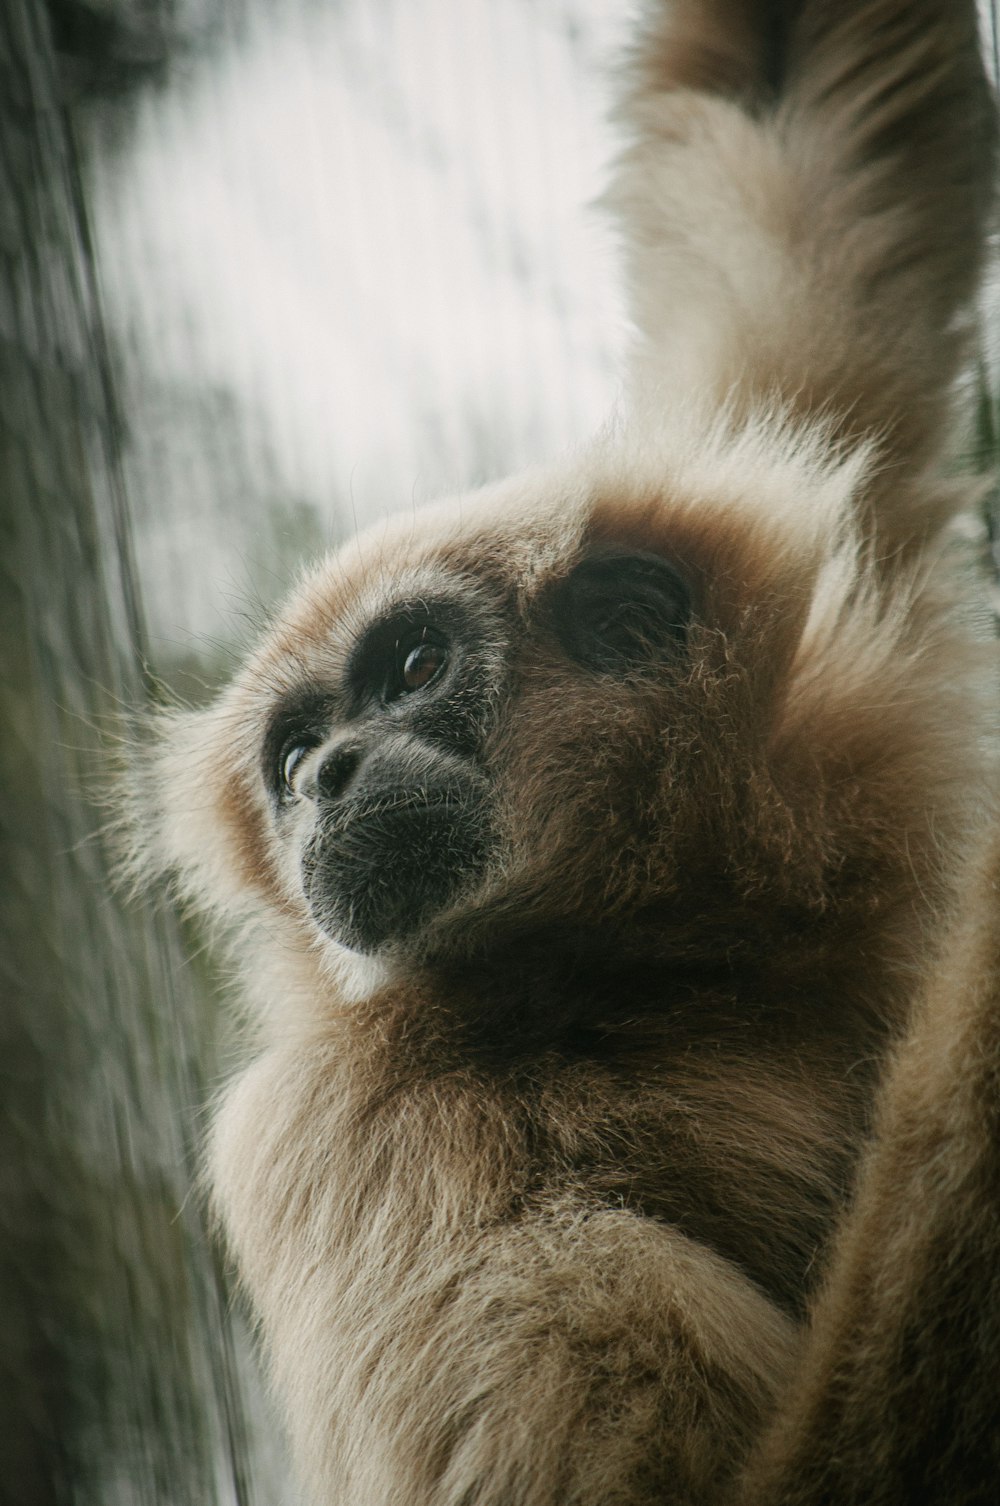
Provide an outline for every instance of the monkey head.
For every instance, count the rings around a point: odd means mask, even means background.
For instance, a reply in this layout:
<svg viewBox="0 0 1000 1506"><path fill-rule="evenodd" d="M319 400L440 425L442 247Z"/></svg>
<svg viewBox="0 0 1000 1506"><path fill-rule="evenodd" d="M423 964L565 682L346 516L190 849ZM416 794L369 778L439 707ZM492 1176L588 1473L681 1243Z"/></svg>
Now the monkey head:
<svg viewBox="0 0 1000 1506"><path fill-rule="evenodd" d="M262 765L274 812L275 833L316 924L336 940L366 953L424 935L442 915L461 909L484 887L495 899L514 844L504 825L523 802L526 774L509 784L521 761L500 752L518 721L515 705L535 665L549 661L550 694L557 699L569 693L552 662L561 658L566 677L583 676L589 684L671 676L682 662L691 612L690 585L678 565L649 551L614 543L583 550L538 593L524 616L515 608L517 581L479 575L434 559L387 582L377 607L342 646L343 671L296 686L274 705L263 744Z"/></svg>
<svg viewBox="0 0 1000 1506"><path fill-rule="evenodd" d="M150 766L160 815L156 848L192 897L228 914L291 928L290 946L422 959L521 945L517 937L600 937L601 946L653 945L690 958L705 948L764 946L769 914L828 909L830 875L874 859L845 839L881 801L905 824L911 864L926 816L898 809L907 797L893 749L909 745L900 719L921 716L918 671L886 667L900 631L860 576L851 519L864 457L844 461L771 419L714 431L710 444L635 461L636 446L604 443L575 465L539 473L381 525L309 572L236 680L207 711L174 714ZM904 708L888 737L878 709L889 695Z"/></svg>

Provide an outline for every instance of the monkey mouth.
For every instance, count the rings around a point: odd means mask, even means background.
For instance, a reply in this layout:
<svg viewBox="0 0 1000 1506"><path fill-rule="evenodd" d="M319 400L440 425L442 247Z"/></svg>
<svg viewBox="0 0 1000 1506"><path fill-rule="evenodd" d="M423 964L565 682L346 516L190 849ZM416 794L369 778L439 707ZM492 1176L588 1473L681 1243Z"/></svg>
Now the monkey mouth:
<svg viewBox="0 0 1000 1506"><path fill-rule="evenodd" d="M389 796L361 793L322 813L302 858L303 889L315 923L331 938L352 949L369 955L390 943L414 938L483 873L490 844L486 800L476 787L448 788L395 792Z"/></svg>

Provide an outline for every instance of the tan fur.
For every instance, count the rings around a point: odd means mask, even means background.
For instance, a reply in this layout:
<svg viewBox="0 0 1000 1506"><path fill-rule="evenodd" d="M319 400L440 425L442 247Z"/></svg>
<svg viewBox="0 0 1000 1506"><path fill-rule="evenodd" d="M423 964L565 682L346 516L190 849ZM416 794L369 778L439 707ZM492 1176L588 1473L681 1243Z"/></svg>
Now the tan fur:
<svg viewBox="0 0 1000 1506"><path fill-rule="evenodd" d="M788 1387L788 1399L757 1449L740 1489L741 1501L789 1503L929 1501L957 1506L994 1500L1000 1475L1000 1395L995 1378L1000 1345L1000 955L997 920L1000 850L995 843L980 866L973 866L946 956L915 1011L912 1028L892 1064L856 1202L814 1314L808 1345Z"/></svg>
<svg viewBox="0 0 1000 1506"><path fill-rule="evenodd" d="M949 1492L963 1437L982 1449L985 1409L959 1382L986 1373L966 1298L951 1351L954 1284L941 1241L968 1237L967 1273L997 1331L997 1145L976 1120L975 1093L994 1094L997 1065L991 871L980 868L996 822L996 664L946 521L975 495L950 469L992 178L993 111L976 52L974 5L957 0L681 0L650 12L622 109L632 135L608 195L621 220L636 332L628 398L618 423L574 460L380 526L309 572L244 670L209 710L166 717L137 782L145 870L172 874L180 897L228 927L254 1021L253 1059L221 1098L209 1151L215 1204L252 1301L310 1499L349 1506L632 1506L648 1502L917 1501L922 1471L940 1502L992 1500L996 1454ZM456 600L476 628L474 756L444 754L489 801L489 858L411 933L357 954L342 946L302 873L321 805L308 782L268 796L261 755L282 698L305 686L343 708L358 638L399 600ZM568 583L606 548L675 564L692 599L683 647L651 672L606 673L568 651L556 617ZM855 1213L845 1215L884 1057L924 992L914 1033L893 1071ZM306 747L309 779L355 751L370 712L340 711ZM375 756L420 762L427 749L388 708ZM955 1382L955 1400L904 1373L911 1340ZM838 1238L814 1320L808 1307ZM954 918L972 907L972 940Z"/></svg>

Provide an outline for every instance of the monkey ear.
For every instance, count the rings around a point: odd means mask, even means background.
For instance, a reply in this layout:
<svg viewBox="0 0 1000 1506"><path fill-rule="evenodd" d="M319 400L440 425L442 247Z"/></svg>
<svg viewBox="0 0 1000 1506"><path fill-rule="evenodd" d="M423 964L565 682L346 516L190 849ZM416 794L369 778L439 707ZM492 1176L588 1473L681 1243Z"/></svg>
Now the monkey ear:
<svg viewBox="0 0 1000 1506"><path fill-rule="evenodd" d="M618 675L645 669L654 671L673 663L683 651L691 612L690 588L678 570L666 560L652 553L607 549L588 555L556 589L552 603L555 631L568 656L592 672Z"/></svg>
<svg viewBox="0 0 1000 1506"><path fill-rule="evenodd" d="M142 892L167 879L179 901L207 915L237 916L248 909L248 895L238 834L224 818L223 806L228 788L240 779L239 753L240 739L229 729L225 698L205 710L160 710L147 719L130 745L128 765L121 774L117 802L120 813L112 833L120 879L135 892Z"/></svg>

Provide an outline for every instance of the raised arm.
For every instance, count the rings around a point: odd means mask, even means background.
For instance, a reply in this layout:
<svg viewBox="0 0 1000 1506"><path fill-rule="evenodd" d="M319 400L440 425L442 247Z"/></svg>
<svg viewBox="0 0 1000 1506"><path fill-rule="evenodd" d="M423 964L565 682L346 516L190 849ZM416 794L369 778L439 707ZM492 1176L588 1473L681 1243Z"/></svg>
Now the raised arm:
<svg viewBox="0 0 1000 1506"><path fill-rule="evenodd" d="M695 394L710 406L728 403L738 411L773 397L800 416L826 418L835 436L852 441L874 438L891 478L875 498L883 553L907 548L954 505L941 489L918 495L897 485L951 456L954 381L967 357L995 183L996 111L980 56L975 0L678 0L648 7L647 25L634 50L630 88L620 112L631 143L622 155L609 197L621 220L633 317L639 334L633 367L635 402L669 411Z"/></svg>

